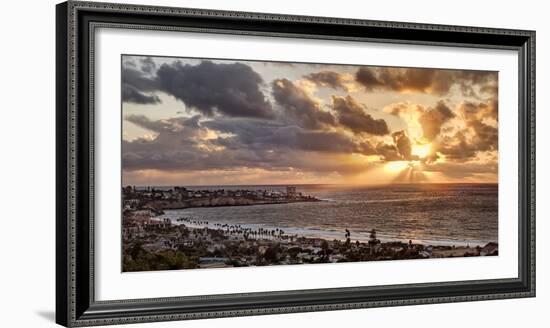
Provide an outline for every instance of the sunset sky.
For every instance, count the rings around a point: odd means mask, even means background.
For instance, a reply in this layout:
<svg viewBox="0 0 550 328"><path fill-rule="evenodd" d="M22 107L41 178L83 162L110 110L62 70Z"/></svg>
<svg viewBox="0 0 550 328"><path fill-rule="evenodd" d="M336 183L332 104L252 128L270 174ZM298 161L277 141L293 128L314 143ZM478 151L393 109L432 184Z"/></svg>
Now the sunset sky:
<svg viewBox="0 0 550 328"><path fill-rule="evenodd" d="M348 184L366 185L394 183L497 182L498 166L498 72L340 65L313 64L134 56L123 56L122 61L122 164L124 185L238 185L261 184Z"/></svg>

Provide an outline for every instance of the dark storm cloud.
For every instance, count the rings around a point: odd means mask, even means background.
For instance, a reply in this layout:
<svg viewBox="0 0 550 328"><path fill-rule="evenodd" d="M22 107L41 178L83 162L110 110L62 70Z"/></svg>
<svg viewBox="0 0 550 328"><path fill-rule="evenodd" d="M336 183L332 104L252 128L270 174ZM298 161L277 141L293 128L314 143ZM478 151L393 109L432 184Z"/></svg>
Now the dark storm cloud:
<svg viewBox="0 0 550 328"><path fill-rule="evenodd" d="M295 134L295 140L296 144L301 150L346 153L359 153L364 151L364 149L359 147L356 143L344 135L335 132L311 131L301 131Z"/></svg>
<svg viewBox="0 0 550 328"><path fill-rule="evenodd" d="M122 101L124 102L140 104L157 104L161 102L160 98L154 94L149 95L141 92L137 90L134 86L129 84L125 83L122 86Z"/></svg>
<svg viewBox="0 0 550 328"><path fill-rule="evenodd" d="M360 67L356 73L355 80L364 87L367 91L378 90L384 90L400 92L416 92L429 93L437 95L446 95L454 85L458 85L463 94L471 96L476 96L474 86L478 86L481 92L493 92L496 84L497 76L497 72L454 70L450 70L423 68L401 68L379 67Z"/></svg>
<svg viewBox="0 0 550 328"><path fill-rule="evenodd" d="M423 111L419 118L419 123L421 124L423 132L423 136L430 141L436 138L440 134L442 125L451 119L455 117L455 115L447 105L443 101L439 101L435 107L427 110Z"/></svg>
<svg viewBox="0 0 550 328"><path fill-rule="evenodd" d="M124 117L125 120L143 128L159 133L166 131L171 132L180 132L180 136L190 137L195 135L201 128L199 122L200 116L198 115L188 118L173 118L153 121L143 115L128 115Z"/></svg>
<svg viewBox="0 0 550 328"><path fill-rule="evenodd" d="M290 126L282 124L249 120L235 120L227 119L225 120L220 120L204 122L204 126L216 131L233 134L232 137L217 140L216 143L225 147L236 149L244 147L250 149L267 150L280 149L324 152L343 153L354 153L371 154L373 151L368 143L358 143L345 135L336 132L328 131L312 131L296 126Z"/></svg>
<svg viewBox="0 0 550 328"><path fill-rule="evenodd" d="M140 70L135 69L135 63L131 62L125 62L121 75L122 79L122 101L124 102L140 104L156 104L161 102L160 98L153 92L158 89L157 82Z"/></svg>
<svg viewBox="0 0 550 328"><path fill-rule="evenodd" d="M123 167L129 171L142 169L175 170L236 169L246 167L261 168L269 170L286 170L290 168L319 171L330 170L343 173L365 169L368 165L358 166L352 163L340 163L340 168L334 163L326 163L322 161L311 161L311 156L330 156L321 158L327 160L332 155L356 153L366 155L377 155L376 149L367 141L359 141L337 132L308 130L297 126L291 126L267 120L222 118L201 121L198 116L190 118L176 118L165 120L149 120L144 116L132 115L124 117L127 121L154 132L155 136L151 139L141 138L130 141L123 141ZM207 140L202 137L209 131L215 131L223 136Z"/></svg>
<svg viewBox="0 0 550 328"><path fill-rule="evenodd" d="M301 126L308 129L320 129L327 126L331 126L335 124L335 117L329 112L324 111L320 108L320 104L309 96L303 89L296 85L291 81L285 78L282 79L277 79L272 82L272 93L275 100L291 118Z"/></svg>
<svg viewBox="0 0 550 328"><path fill-rule="evenodd" d="M122 160L123 166L126 170L147 169L173 170L191 168L198 166L200 161L200 152L197 151L197 145L196 138L200 133L200 127L196 117L188 118L177 118L153 121L142 115L129 115L124 119L143 128L156 132L156 136L152 140L141 138L130 141L122 140Z"/></svg>
<svg viewBox="0 0 550 328"><path fill-rule="evenodd" d="M334 96L332 97L333 103L333 109L337 114L340 125L349 129L357 134L365 133L375 135L385 135L389 133L389 129L386 122L382 119L375 119L369 114L365 113L365 107L357 102L349 95L345 97Z"/></svg>
<svg viewBox="0 0 550 328"><path fill-rule="evenodd" d="M310 81L319 86L325 87L329 87L335 89L341 89L348 92L348 88L344 84L345 80L342 74L332 71L319 71L321 72L314 73L304 76L304 78Z"/></svg>
<svg viewBox="0 0 550 328"><path fill-rule="evenodd" d="M249 66L241 63L217 64L210 61L203 61L197 65L183 64L179 61L169 64L162 64L157 70L154 62L148 57L141 60L141 71L125 65L122 72L122 79L126 89L143 96L149 92L164 92L174 97L184 103L186 107L191 108L207 116L212 116L217 113L233 117L273 118L274 114L271 105L260 89L264 82L260 75ZM124 101L129 101L133 98L123 98ZM149 74L156 70L155 75ZM159 100L157 96L155 100Z"/></svg>
<svg viewBox="0 0 550 328"><path fill-rule="evenodd" d="M291 134L287 131L293 131L292 129L297 127L290 127L278 122L247 119L218 118L217 120L207 121L201 124L209 129L226 134L232 135L226 138L219 138L214 141L216 144L231 149L239 149L243 148L254 149L264 149L269 150L277 147L283 144L290 144Z"/></svg>
<svg viewBox="0 0 550 328"><path fill-rule="evenodd" d="M260 88L263 83L262 77L249 66L241 63L223 64L218 64L208 61L203 61L198 65L185 65L178 61L172 64L163 64L157 71L157 78L159 89L171 95L205 115L212 116L217 112L231 117L244 117L273 118L272 106L266 99Z"/></svg>
<svg viewBox="0 0 550 328"><path fill-rule="evenodd" d="M246 167L273 169L284 168L287 160L279 154L270 152L266 149L250 147L230 137L226 142L227 144L234 143L231 147L221 150L212 149L223 144L218 141L223 139L204 140L204 137L208 131L206 126L207 122L201 123L197 116L190 118L177 118L165 120L150 120L143 116L129 116L126 120L157 133L152 139L140 138L130 141L123 140L122 150L123 148L122 159L124 169L128 171L147 169L153 169L167 171L225 169L232 169Z"/></svg>
<svg viewBox="0 0 550 328"><path fill-rule="evenodd" d="M156 79L140 70L130 67L126 63L124 67L123 67L121 76L123 85L125 84L131 86L140 92L149 92L158 91L159 86Z"/></svg>
<svg viewBox="0 0 550 328"><path fill-rule="evenodd" d="M155 71L156 67L156 65L154 61L153 61L151 57L145 57L140 60L141 64L141 70L144 72L151 74Z"/></svg>

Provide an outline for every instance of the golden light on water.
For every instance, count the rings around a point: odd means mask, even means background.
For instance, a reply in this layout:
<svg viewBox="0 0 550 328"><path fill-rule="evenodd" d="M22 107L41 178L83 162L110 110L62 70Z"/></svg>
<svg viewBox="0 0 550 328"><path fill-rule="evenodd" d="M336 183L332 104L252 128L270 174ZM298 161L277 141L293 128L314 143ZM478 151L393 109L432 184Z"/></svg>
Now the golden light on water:
<svg viewBox="0 0 550 328"><path fill-rule="evenodd" d="M425 158L430 154L431 150L431 144L414 144L412 147L412 152L411 150L412 155L415 155L419 157L420 158Z"/></svg>

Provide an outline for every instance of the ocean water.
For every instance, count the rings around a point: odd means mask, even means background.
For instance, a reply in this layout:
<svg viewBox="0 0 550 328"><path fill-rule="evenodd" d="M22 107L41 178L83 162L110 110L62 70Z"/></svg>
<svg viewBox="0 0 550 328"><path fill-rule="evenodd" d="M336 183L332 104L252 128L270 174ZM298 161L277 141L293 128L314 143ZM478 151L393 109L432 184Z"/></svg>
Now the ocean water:
<svg viewBox="0 0 550 328"><path fill-rule="evenodd" d="M165 211L164 217L172 219L175 223L178 217L188 217L209 221L209 226L213 228L214 223L240 224L245 227L272 229L279 228L284 230L286 235L293 235L344 240L345 229L351 230L351 240L367 241L371 229L376 229L378 238L384 241L396 240L417 242L434 245L483 245L491 241L498 242L498 184L404 184L398 185L371 187L349 187L330 185L307 185L297 186L297 191L324 200L320 202L310 202L282 204L222 207L194 208ZM286 186L209 186L207 187L191 187L187 189L231 189L272 190L285 191Z"/></svg>

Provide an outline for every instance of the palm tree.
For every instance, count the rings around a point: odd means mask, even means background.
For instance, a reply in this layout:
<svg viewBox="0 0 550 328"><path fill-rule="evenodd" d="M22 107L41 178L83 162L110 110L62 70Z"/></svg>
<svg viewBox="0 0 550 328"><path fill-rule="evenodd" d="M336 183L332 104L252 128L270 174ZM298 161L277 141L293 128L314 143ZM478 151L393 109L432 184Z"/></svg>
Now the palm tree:
<svg viewBox="0 0 550 328"><path fill-rule="evenodd" d="M374 230L373 228L370 233L370 240L374 242L375 240L376 242L377 237L375 228Z"/></svg>

